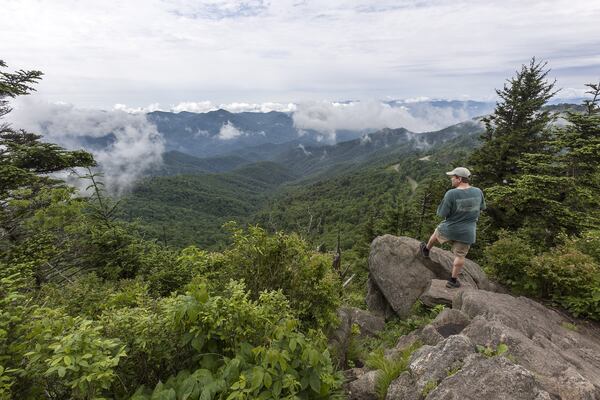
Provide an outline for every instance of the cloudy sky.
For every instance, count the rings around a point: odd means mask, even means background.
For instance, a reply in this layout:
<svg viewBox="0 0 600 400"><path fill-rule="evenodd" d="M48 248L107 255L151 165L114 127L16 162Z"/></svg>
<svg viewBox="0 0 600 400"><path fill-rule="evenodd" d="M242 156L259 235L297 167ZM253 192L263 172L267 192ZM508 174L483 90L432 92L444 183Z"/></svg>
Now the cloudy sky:
<svg viewBox="0 0 600 400"><path fill-rule="evenodd" d="M281 103L283 108L290 103L313 101L406 99L412 97L494 99L494 90L522 64L534 56L548 61L565 97L581 94L583 83L600 80L600 1L576 0L257 0L101 0L3 0L0 22L1 31L0 56L13 69L38 69L46 73L36 96L52 102L65 102L80 107L112 109L145 108L188 109L208 104L234 103L243 104Z"/></svg>

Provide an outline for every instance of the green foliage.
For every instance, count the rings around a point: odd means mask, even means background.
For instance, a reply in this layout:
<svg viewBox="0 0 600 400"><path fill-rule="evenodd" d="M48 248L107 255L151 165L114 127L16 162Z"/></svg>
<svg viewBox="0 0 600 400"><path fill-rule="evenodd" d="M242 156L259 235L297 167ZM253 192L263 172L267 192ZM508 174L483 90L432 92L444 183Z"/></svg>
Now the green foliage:
<svg viewBox="0 0 600 400"><path fill-rule="evenodd" d="M507 284L518 292L549 300L561 305L577 316L585 316L595 319L599 319L600 301L600 265L596 259L582 250L595 254L595 248L587 246L597 240L595 231L587 233L584 238L564 239L562 244L550 250L537 255L528 241L514 234L505 231L500 234L500 239L485 249L485 265L488 272L502 283Z"/></svg>
<svg viewBox="0 0 600 400"><path fill-rule="evenodd" d="M359 338L357 333L352 335L349 342L346 354L346 360L348 365L362 365L368 359L369 353L378 350L393 348L397 343L399 338L425 326L430 323L445 307L442 305L437 305L432 308L428 308L420 302L416 302L411 311L411 315L404 319L396 318L386 322L384 329L378 333L376 337Z"/></svg>
<svg viewBox="0 0 600 400"><path fill-rule="evenodd" d="M23 373L21 362L22 353L18 347L17 342L21 334L20 326L27 318L30 308L28 304L30 297L23 292L31 284L26 274L21 271L27 268L3 265L0 261L0 399L10 399L10 394L11 388L16 382L17 376Z"/></svg>
<svg viewBox="0 0 600 400"><path fill-rule="evenodd" d="M566 322L562 322L564 323L560 323L562 324L560 325L566 329L576 332L577 332L579 328L578 327L576 324Z"/></svg>
<svg viewBox="0 0 600 400"><path fill-rule="evenodd" d="M577 316L584 316L596 319L600 319L600 265L590 256L580 252L570 241L548 252L534 258L528 271L528 276L535 284L536 294L560 304Z"/></svg>
<svg viewBox="0 0 600 400"><path fill-rule="evenodd" d="M507 353L509 349L507 345L503 343L499 343L495 348L488 346L477 345L476 347L478 352L486 357L490 358L498 356L501 356Z"/></svg>
<svg viewBox="0 0 600 400"><path fill-rule="evenodd" d="M535 254L535 252L530 243L516 234L505 231L500 231L498 240L484 250L484 265L487 273L499 280L501 283L505 284L518 291L526 291L531 288L531 284L528 280L527 271Z"/></svg>
<svg viewBox="0 0 600 400"><path fill-rule="evenodd" d="M572 242L579 251L590 256L594 258L595 262L600 264L600 228L595 230L590 230L585 232L579 237L574 238Z"/></svg>
<svg viewBox="0 0 600 400"><path fill-rule="evenodd" d="M430 380L428 381L427 381L421 392L421 397L424 398L428 396L438 385L439 384L437 380Z"/></svg>
<svg viewBox="0 0 600 400"><path fill-rule="evenodd" d="M50 380L60 380L71 389L71 395L76 399L84 399L97 398L102 391L110 388L112 381L116 378L115 369L121 358L126 356L125 347L117 340L103 338L101 332L103 328L92 321L77 317L67 323L70 329L52 337L48 343L35 350L24 354L32 365L43 360L47 368L42 374Z"/></svg>
<svg viewBox="0 0 600 400"><path fill-rule="evenodd" d="M44 285L40 291L40 296L45 305L55 308L62 308L69 316L84 316L90 318L97 318L106 310L135 307L148 303L150 300L148 284L141 280L104 281L95 274L76 276L69 285L51 283Z"/></svg>
<svg viewBox="0 0 600 400"><path fill-rule="evenodd" d="M369 368L377 370L378 373L375 384L376 392L380 400L385 400L389 386L402 372L406 371L408 366L410 357L414 351L421 347L423 343L417 342L415 343L392 358L385 358L383 349L381 348L371 353L366 363Z"/></svg>
<svg viewBox="0 0 600 400"><path fill-rule="evenodd" d="M447 371L447 376L450 377L454 375L459 371L461 370L463 365L459 363L459 364L452 368L449 368Z"/></svg>
<svg viewBox="0 0 600 400"><path fill-rule="evenodd" d="M165 244L181 246L198 245L204 248L221 249L228 241L228 233L220 228L223 224L231 220L247 222L249 216L260 209L266 202L271 192L283 183L293 178L292 173L282 166L274 163L259 163L230 172L219 174L203 174L148 178L140 182L123 201L120 216L129 220L140 219L142 230Z"/></svg>
<svg viewBox="0 0 600 400"><path fill-rule="evenodd" d="M192 373L181 373L164 384L158 384L151 393L141 387L136 393L137 398L163 398L159 396L177 396L168 398L185 398L186 393L200 393L204 390L212 396L235 399L274 398L294 396L313 399L328 398L338 390L341 380L333 369L324 338L314 334L307 336L297 330L298 321L292 318L286 300L280 292L263 292L257 302L251 300L243 285L231 282L225 296L210 296L205 284L190 286L190 292L184 296L179 296L168 307L181 331L180 344L194 348L195 358L202 368Z"/></svg>
<svg viewBox="0 0 600 400"><path fill-rule="evenodd" d="M280 232L270 235L262 228L250 226L245 230L230 224L234 244L223 253L223 258L215 265L211 266L209 273L220 274L219 280L224 283L230 279L243 279L255 299L263 290L281 290L289 301L292 308L306 326L321 328L329 326L336 320L335 313L339 304L341 285L331 266L331 260L323 254L315 253L309 249L307 243L295 234L288 235ZM198 255L200 265L204 262L205 255Z"/></svg>

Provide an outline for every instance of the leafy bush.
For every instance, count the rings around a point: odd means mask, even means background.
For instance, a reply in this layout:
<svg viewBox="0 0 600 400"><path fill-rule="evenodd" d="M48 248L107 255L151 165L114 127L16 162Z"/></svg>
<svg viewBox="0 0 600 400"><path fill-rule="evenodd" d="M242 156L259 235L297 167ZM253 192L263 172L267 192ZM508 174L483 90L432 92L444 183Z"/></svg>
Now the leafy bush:
<svg viewBox="0 0 600 400"><path fill-rule="evenodd" d="M600 228L595 230L590 230L585 232L579 237L574 238L573 242L577 249L579 249L582 253L587 254L594 258L595 262L600 264Z"/></svg>
<svg viewBox="0 0 600 400"><path fill-rule="evenodd" d="M528 242L517 235L506 231L502 231L499 236L500 238L491 245L486 248L484 252L484 263L486 271L501 282L519 291L525 291L531 288L528 279L527 271L535 254L533 249Z"/></svg>
<svg viewBox="0 0 600 400"><path fill-rule="evenodd" d="M147 284L140 280L124 280L113 282L105 281L94 274L86 274L75 278L69 283L56 284L52 283L44 285L41 289L39 298L47 307L62 308L71 316L85 316L89 318L96 318L105 310L126 307L135 307L150 300Z"/></svg>
<svg viewBox="0 0 600 400"><path fill-rule="evenodd" d="M34 396L39 396L42 389L52 397L67 397L77 399L97 398L110 388L113 382L117 377L115 371L120 359L126 355L124 345L118 340L106 338L102 334L103 326L94 321L80 317L71 317L56 309L39 308L34 311L32 318L27 327L26 344L30 350L24 354L27 361L26 369L28 378L37 383L25 391Z"/></svg>
<svg viewBox="0 0 600 400"><path fill-rule="evenodd" d="M535 284L536 294L560 304L577 316L585 316L595 319L600 319L600 266L593 257L583 253L577 249L572 241L568 241L552 250L534 258L526 273Z"/></svg>
<svg viewBox="0 0 600 400"><path fill-rule="evenodd" d="M29 281L29 277L27 273L23 273L23 269L28 270L27 266L19 265L8 266L0 263L0 399L10 398L11 387L16 383L17 376L23 372L21 363L22 353L16 343L21 334L20 330L20 326L27 318L30 308L27 303L30 298L24 294L24 289L28 288Z"/></svg>
<svg viewBox="0 0 600 400"><path fill-rule="evenodd" d="M477 345L477 352L483 355L488 358L490 358L503 355L509 350L508 346L504 343L499 343L495 349L489 346L485 347L481 345Z"/></svg>
<svg viewBox="0 0 600 400"><path fill-rule="evenodd" d="M254 300L265 290L281 290L304 325L308 327L324 328L336 321L336 311L340 302L341 286L338 276L332 271L331 260L325 255L313 252L305 241L295 234L288 235L281 232L270 235L262 228L250 226L246 231L230 223L234 242L230 248L222 253L221 257L208 257L206 253L198 252L194 255L189 249L180 260L188 264L196 262L207 274L223 284L232 279L244 281Z"/></svg>
<svg viewBox="0 0 600 400"><path fill-rule="evenodd" d="M206 283L191 283L187 294L169 300L165 305L165 310L173 317L179 336L176 341L177 345L192 349L187 367L200 366L195 372L181 372L158 384L150 391L143 387L136 392L134 399L166 398L183 399L190 395L219 396L244 399L289 397L298 396L302 398L329 398L337 392L342 380L334 371L324 338L316 333L306 335L298 331L298 321L293 318L288 304L281 292L262 292L257 301L251 300L243 284L231 282L222 296L210 296Z"/></svg>

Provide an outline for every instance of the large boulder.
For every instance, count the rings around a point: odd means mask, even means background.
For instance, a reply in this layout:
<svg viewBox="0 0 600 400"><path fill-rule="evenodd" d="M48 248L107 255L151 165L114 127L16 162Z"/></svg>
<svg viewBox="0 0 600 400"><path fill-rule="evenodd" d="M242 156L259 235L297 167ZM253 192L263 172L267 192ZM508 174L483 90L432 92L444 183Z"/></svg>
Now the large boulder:
<svg viewBox="0 0 600 400"><path fill-rule="evenodd" d="M379 372L377 371L369 371L361 376L357 379L353 381L346 385L346 391L348 400L377 400L378 396L376 390L376 382Z"/></svg>
<svg viewBox="0 0 600 400"><path fill-rule="evenodd" d="M454 256L450 252L437 248L432 249L430 253L430 259L425 259L420 255L419 246L420 242L411 238L385 235L376 238L372 243L369 259L369 268L371 280L386 301L377 297L377 311L385 312L386 302L398 316L405 317L410 314L412 305L430 287L432 279L448 279L451 275ZM486 275L476 263L466 259L465 267L459 279L464 287L487 290L490 286ZM367 300L369 307L375 306L376 302ZM373 295L373 300L377 296Z"/></svg>

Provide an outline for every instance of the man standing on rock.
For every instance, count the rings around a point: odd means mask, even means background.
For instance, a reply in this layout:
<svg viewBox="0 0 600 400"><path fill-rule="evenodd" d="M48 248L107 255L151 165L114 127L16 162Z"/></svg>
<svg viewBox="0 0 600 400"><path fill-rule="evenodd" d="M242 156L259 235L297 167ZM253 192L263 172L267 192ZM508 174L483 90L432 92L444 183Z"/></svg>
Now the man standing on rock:
<svg viewBox="0 0 600 400"><path fill-rule="evenodd" d="M445 285L450 288L460 288L460 283L457 279L464 265L466 256L471 246L476 240L476 225L481 211L486 208L484 197L481 189L469 185L471 174L467 168L458 167L446 174L450 176L453 189L448 190L437 210L437 214L445 219L437 227L427 243L422 242L420 246L421 253L425 258L429 258L430 250L436 242L442 244L448 242L452 247L452 252L455 256L453 264L452 276Z"/></svg>

